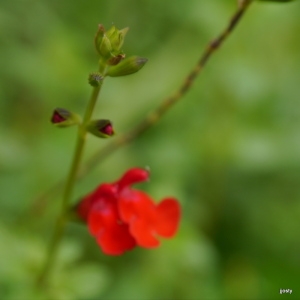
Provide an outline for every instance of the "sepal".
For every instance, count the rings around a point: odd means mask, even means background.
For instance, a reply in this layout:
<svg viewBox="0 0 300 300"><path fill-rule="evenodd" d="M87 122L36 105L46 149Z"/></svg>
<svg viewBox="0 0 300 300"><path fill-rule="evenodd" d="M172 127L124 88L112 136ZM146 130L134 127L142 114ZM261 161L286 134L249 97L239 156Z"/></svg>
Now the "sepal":
<svg viewBox="0 0 300 300"><path fill-rule="evenodd" d="M112 136L115 134L114 131L113 126L110 120L101 119L99 120L94 120L90 121L86 128L90 133L98 137L103 138L107 138Z"/></svg>
<svg viewBox="0 0 300 300"><path fill-rule="evenodd" d="M94 41L95 47L98 53L101 54L100 50L100 46L102 42L102 40L105 34L105 29L103 25L101 24L99 24L98 27L98 29L96 33Z"/></svg>
<svg viewBox="0 0 300 300"><path fill-rule="evenodd" d="M133 57L126 58L119 63L119 64L115 66L111 66L107 72L106 75L112 77L124 76L132 74L137 72L145 65L148 60L148 59L136 56L131 56Z"/></svg>
<svg viewBox="0 0 300 300"><path fill-rule="evenodd" d="M106 35L104 33L104 35L101 42L100 47L100 55L105 59L106 59L110 58L111 54L112 48L110 41Z"/></svg>
<svg viewBox="0 0 300 300"><path fill-rule="evenodd" d="M118 64L125 58L125 54L124 53L120 53L116 55L113 55L108 59L107 64L111 66L114 66Z"/></svg>
<svg viewBox="0 0 300 300"><path fill-rule="evenodd" d="M51 122L58 127L67 127L80 124L81 122L81 118L79 115L72 112L63 108L56 108L53 112L51 119Z"/></svg>

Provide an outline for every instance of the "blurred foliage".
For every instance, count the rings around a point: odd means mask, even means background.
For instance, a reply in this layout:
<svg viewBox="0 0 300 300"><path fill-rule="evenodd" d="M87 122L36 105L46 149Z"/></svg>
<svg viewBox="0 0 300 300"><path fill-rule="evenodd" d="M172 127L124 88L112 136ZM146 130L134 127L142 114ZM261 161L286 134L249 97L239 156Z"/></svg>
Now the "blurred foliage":
<svg viewBox="0 0 300 300"><path fill-rule="evenodd" d="M189 300L206 299L299 299L300 253L299 221L300 217L300 38L300 3L296 1L290 4L254 3L237 29L214 56L189 93L154 127L133 143L122 148L100 164L76 186L76 200L102 182L114 181L127 169L133 166L150 166L152 173L150 182L141 186L158 200L168 195L176 196L183 204L183 219L178 235L155 250L138 249L120 257L104 256L84 227L70 223L49 288L37 290L34 283L41 267L60 203L59 195L50 200L45 212L29 213L35 198L68 172L74 144L75 129L62 130L52 127L49 121L53 107L65 107L82 114L91 89L87 82L88 74L97 70L97 57L93 47L93 38L99 22L109 27L113 21L119 28L130 26L123 51L130 55L140 55L149 59L147 66L137 74L122 78L107 78L95 116L113 120L117 131L122 132L132 127L151 109L177 88L187 73L196 62L203 48L227 23L236 6L236 1L158 0L66 1L2 0L0 10L0 112L0 187L1 191L0 212L0 298L4 300L65 299L145 300L160 299ZM86 158L107 143L90 136L86 150ZM280 295L279 289L293 289L292 295Z"/></svg>

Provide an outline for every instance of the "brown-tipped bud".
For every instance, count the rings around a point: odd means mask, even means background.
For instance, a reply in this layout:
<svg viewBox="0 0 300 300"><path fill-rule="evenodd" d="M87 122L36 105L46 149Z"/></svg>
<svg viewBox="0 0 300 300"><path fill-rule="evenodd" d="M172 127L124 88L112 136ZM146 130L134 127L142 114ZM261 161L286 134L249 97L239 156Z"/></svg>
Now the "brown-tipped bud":
<svg viewBox="0 0 300 300"><path fill-rule="evenodd" d="M121 53L115 56L112 56L107 62L107 64L113 66L118 64L125 58L125 54Z"/></svg>
<svg viewBox="0 0 300 300"><path fill-rule="evenodd" d="M56 108L53 112L51 119L51 122L55 125L59 127L68 127L73 125L77 125L81 123L81 119L80 116L74 113L62 108Z"/></svg>
<svg viewBox="0 0 300 300"><path fill-rule="evenodd" d="M87 130L94 135L101 138L106 138L110 137L114 135L114 131L113 126L110 120L106 120L102 119L100 120L96 120L90 121L90 122L87 126Z"/></svg>
<svg viewBox="0 0 300 300"><path fill-rule="evenodd" d="M118 65L110 67L106 75L112 77L124 76L129 75L135 73L141 69L146 63L148 59L136 56L132 56L121 61Z"/></svg>
<svg viewBox="0 0 300 300"><path fill-rule="evenodd" d="M94 72L89 74L88 81L91 86L95 87L99 86L104 77L98 72Z"/></svg>

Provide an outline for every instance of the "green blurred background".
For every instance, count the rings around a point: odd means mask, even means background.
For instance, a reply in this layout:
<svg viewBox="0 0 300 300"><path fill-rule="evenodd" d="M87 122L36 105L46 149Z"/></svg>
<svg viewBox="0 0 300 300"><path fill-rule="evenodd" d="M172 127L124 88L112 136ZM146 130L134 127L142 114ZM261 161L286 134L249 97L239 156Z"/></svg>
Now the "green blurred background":
<svg viewBox="0 0 300 300"><path fill-rule="evenodd" d="M60 194L51 196L45 209L31 209L37 197L67 174L73 151L76 129L57 130L49 122L53 107L65 107L82 114L90 93L87 77L90 72L97 70L97 58L93 45L93 38L99 22L108 28L113 23L119 28L130 26L124 47L125 54L147 57L150 62L138 73L129 77L107 79L94 117L112 119L117 133L126 131L178 87L208 42L225 27L238 1L158 0L65 1L2 0L0 7L0 206L0 300L66 299L91 300L160 300L243 299L300 299L300 100L300 2L286 4L254 3L237 29L212 59L191 90L159 123L137 140L113 153L76 185L74 202L101 182L115 181L126 169L136 166L151 167L151 181L140 186L157 200L170 195L178 198L183 208L181 227L175 239L162 241L161 247L155 250L137 249L119 257L104 256L84 227L74 224L69 225L48 289L36 290L34 283L41 267L60 206ZM85 159L110 141L90 137L85 154ZM280 295L280 289L293 289L292 295Z"/></svg>

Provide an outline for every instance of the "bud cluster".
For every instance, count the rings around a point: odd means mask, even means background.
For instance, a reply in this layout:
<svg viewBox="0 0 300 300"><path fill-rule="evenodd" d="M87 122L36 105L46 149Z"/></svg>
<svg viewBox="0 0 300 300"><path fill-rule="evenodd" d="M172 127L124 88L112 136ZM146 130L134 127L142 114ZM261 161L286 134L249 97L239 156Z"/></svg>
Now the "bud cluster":
<svg viewBox="0 0 300 300"><path fill-rule="evenodd" d="M144 66L147 61L146 58L135 56L125 58L125 54L122 49L124 42L124 40L129 28L124 28L120 30L113 26L108 30L106 31L103 25L99 25L94 41L96 50L100 57L99 62L99 71L97 72L90 73L88 79L89 84L94 88L99 90L103 81L106 76L115 77L129 75L137 72ZM85 132L89 132L95 136L102 138L107 138L114 135L114 129L111 121L106 119L101 119L89 121L85 119L82 123L80 116L64 108L56 108L51 118L51 122L58 127L68 127L74 125L81 126Z"/></svg>
<svg viewBox="0 0 300 300"><path fill-rule="evenodd" d="M99 25L98 30L95 37L95 47L97 51L100 56L100 65L105 66L106 72L102 75L106 76L115 77L129 75L137 72L144 66L148 59L142 57L134 56L125 59L126 56L122 49L125 37L129 29L128 27L124 28L120 30L113 26L108 30L106 31L103 25Z"/></svg>

